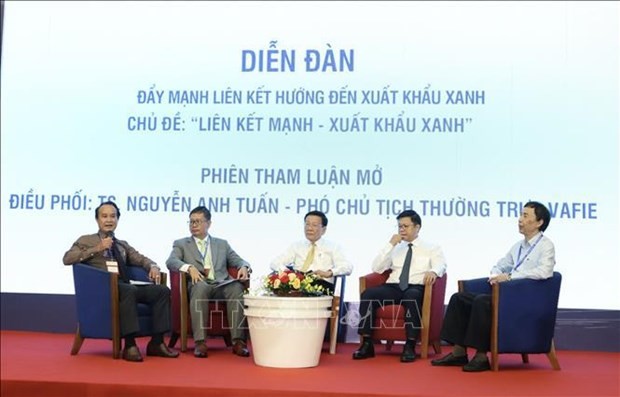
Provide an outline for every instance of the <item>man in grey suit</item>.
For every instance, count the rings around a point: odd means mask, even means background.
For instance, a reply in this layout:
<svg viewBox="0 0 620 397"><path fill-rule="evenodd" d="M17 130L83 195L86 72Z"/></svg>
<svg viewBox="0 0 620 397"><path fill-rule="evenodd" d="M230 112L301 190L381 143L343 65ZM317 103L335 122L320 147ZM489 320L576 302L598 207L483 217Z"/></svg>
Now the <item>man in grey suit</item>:
<svg viewBox="0 0 620 397"><path fill-rule="evenodd" d="M228 272L228 267L234 267L238 269L237 280L247 280L250 272L250 265L239 256L230 246L226 240L216 238L208 234L208 230L211 224L211 213L206 207L200 206L195 208L190 212L189 221L191 236L174 241L172 251L166 262L167 267L172 271L184 272L189 281L190 305L190 313L193 336L195 343L194 356L200 358L207 358L206 332L203 319L207 318L209 311L209 300L214 299L230 301L227 305L227 315L231 329L231 337L233 341L233 353L239 356L246 357L250 356L246 342L246 322L243 312L243 283L235 281L224 283L233 279Z"/></svg>

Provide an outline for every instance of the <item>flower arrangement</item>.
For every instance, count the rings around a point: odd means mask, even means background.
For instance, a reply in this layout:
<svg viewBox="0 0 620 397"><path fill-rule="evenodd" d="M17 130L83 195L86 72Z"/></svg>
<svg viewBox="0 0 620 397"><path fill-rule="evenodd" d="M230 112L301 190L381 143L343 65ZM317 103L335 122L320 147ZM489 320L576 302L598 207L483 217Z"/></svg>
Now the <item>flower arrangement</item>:
<svg viewBox="0 0 620 397"><path fill-rule="evenodd" d="M287 269L283 271L275 271L264 277L263 287L271 293L278 296L322 296L328 294L323 286L314 282L320 278L312 273L306 273L296 270Z"/></svg>

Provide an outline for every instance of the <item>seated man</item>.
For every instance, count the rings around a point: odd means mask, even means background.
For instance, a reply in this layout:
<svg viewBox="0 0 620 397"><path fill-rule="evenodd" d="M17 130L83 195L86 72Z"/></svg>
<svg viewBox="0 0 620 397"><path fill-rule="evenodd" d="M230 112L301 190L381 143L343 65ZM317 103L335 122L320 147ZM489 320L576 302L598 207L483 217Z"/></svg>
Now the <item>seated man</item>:
<svg viewBox="0 0 620 397"><path fill-rule="evenodd" d="M441 332L442 339L454 344L453 351L444 357L431 361L433 366L463 366L462 370L466 372L476 372L490 370L490 364L486 354L490 349L491 311L491 294L475 294L464 292L453 294L447 308ZM517 242L510 250L490 271L489 284L508 282L512 279L546 279L552 277L555 263L555 253L554 246L550 239L542 235L550 223L550 213L544 205L538 202L527 202L524 207L518 222L519 231L526 238ZM466 347L476 348L476 355L468 362Z"/></svg>
<svg viewBox="0 0 620 397"><path fill-rule="evenodd" d="M120 210L114 202L108 201L99 205L95 210L95 214L99 229L96 234L84 235L78 238L69 250L64 254L63 261L64 265L73 265L77 263L84 263L107 271L107 263L116 263L119 272L120 330L125 342L121 358L135 363L143 361L140 351L136 345L135 336L139 330L138 316L136 303L144 303L150 305L153 313L153 336L147 347L147 356L156 356L172 358L178 357L179 353L168 348L163 342L163 335L170 330L170 290L164 285L157 284L136 286L131 284L125 266L140 266L147 270L152 281L159 281L161 271L154 261L142 255L125 241L116 239L114 235L120 216Z"/></svg>
<svg viewBox="0 0 620 397"><path fill-rule="evenodd" d="M402 362L413 362L415 358L415 346L421 325L420 312L426 283L434 283L437 277L443 276L446 271L446 262L441 248L423 241L418 236L421 226L421 219L417 212L410 210L405 210L397 216L399 233L392 236L372 263L372 270L377 273L382 273L389 269L392 270L385 284L367 289L361 294L360 311L361 320L358 332L363 338L360 348L353 353L353 359L364 359L374 357L374 348L372 340L372 329L374 322L376 310L381 306L399 303L405 307L405 324L406 340L400 360Z"/></svg>
<svg viewBox="0 0 620 397"><path fill-rule="evenodd" d="M207 335L203 322L209 312L209 299L219 299L229 301L227 305L227 316L231 330L231 337L233 341L233 353L239 356L246 357L250 355L246 342L246 320L243 313L243 299L244 285L238 281L219 286L223 282L231 279L227 267L237 267L238 271L237 278L241 280L247 280L250 272L250 265L239 256L230 246L227 241L209 235L208 231L211 224L211 213L205 206L195 207L190 213L188 222L191 236L174 241L172 251L166 262L167 266L170 270L183 272L192 280L189 285L190 301L190 314L195 345L194 356L200 358L205 358L209 355L205 339Z"/></svg>
<svg viewBox="0 0 620 397"><path fill-rule="evenodd" d="M322 211L310 211L304 217L304 227L305 239L292 244L282 253L273 260L270 265L273 270L282 271L289 267L304 272L311 272L320 277L317 282L324 287L327 292L334 293L334 275L350 275L352 271L352 265L345 257L339 246L322 238L327 229L328 219Z"/></svg>

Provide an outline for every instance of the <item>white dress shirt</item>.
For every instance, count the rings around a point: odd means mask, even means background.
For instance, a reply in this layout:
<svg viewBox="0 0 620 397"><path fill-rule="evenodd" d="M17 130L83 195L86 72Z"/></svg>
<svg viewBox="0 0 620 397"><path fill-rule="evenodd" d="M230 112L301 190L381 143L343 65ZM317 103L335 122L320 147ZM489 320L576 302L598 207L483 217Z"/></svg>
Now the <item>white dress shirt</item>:
<svg viewBox="0 0 620 397"><path fill-rule="evenodd" d="M510 274L512 279L520 279L524 278L533 279L546 279L552 277L555 264L555 252L554 245L550 239L540 233L538 233L529 240L524 239L514 244L510 250L491 270L492 276L504 273ZM519 262L520 266L516 267Z"/></svg>
<svg viewBox="0 0 620 397"><path fill-rule="evenodd" d="M320 270L327 271L331 270L334 276L339 275L350 275L353 268L352 264L346 259L339 246L322 238L317 241L313 260L308 270L313 271ZM275 258L270 265L271 269L278 271L285 270L288 265L292 265L295 270L301 270L304 264L306 258L311 248L311 243L308 239L291 244L287 250ZM333 277L324 279L333 283Z"/></svg>
<svg viewBox="0 0 620 397"><path fill-rule="evenodd" d="M419 285L423 285L424 274L429 271L434 272L439 278L445 274L447 266L443 253L440 247L423 241L417 237L412 243L412 258L409 275L409 284ZM372 263L372 270L377 273L382 273L389 269L393 269L385 283L392 283L399 284L399 280L408 248L409 242L403 240L394 246L388 242L381 250Z"/></svg>

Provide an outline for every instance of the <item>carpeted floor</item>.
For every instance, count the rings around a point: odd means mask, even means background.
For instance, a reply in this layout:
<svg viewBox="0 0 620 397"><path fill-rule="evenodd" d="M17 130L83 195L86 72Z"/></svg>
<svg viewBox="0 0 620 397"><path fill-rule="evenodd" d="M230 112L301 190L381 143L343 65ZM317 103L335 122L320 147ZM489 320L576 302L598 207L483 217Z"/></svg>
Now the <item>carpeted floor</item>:
<svg viewBox="0 0 620 397"><path fill-rule="evenodd" d="M1 331L1 397L20 396L150 396L182 397L247 396L256 397L286 395L298 397L355 396L620 396L620 353L559 351L558 356L562 370L553 372L545 355L530 355L530 364L522 364L519 355L501 355L499 372L464 373L458 368L431 367L430 360L417 359L415 363L403 364L399 362L400 349L397 345L392 352L386 352L383 347L377 347L377 358L355 362L350 356L357 346L352 344L339 345L337 355L329 355L325 348L318 367L302 369L280 369L255 366L253 360L234 356L221 340L209 340L209 359L195 359L189 350L176 359L145 357L144 363L132 363L111 359L111 342L103 340L86 340L78 356L70 356L73 335ZM296 341L291 338L291 354L295 354ZM144 355L146 338L138 342Z"/></svg>

